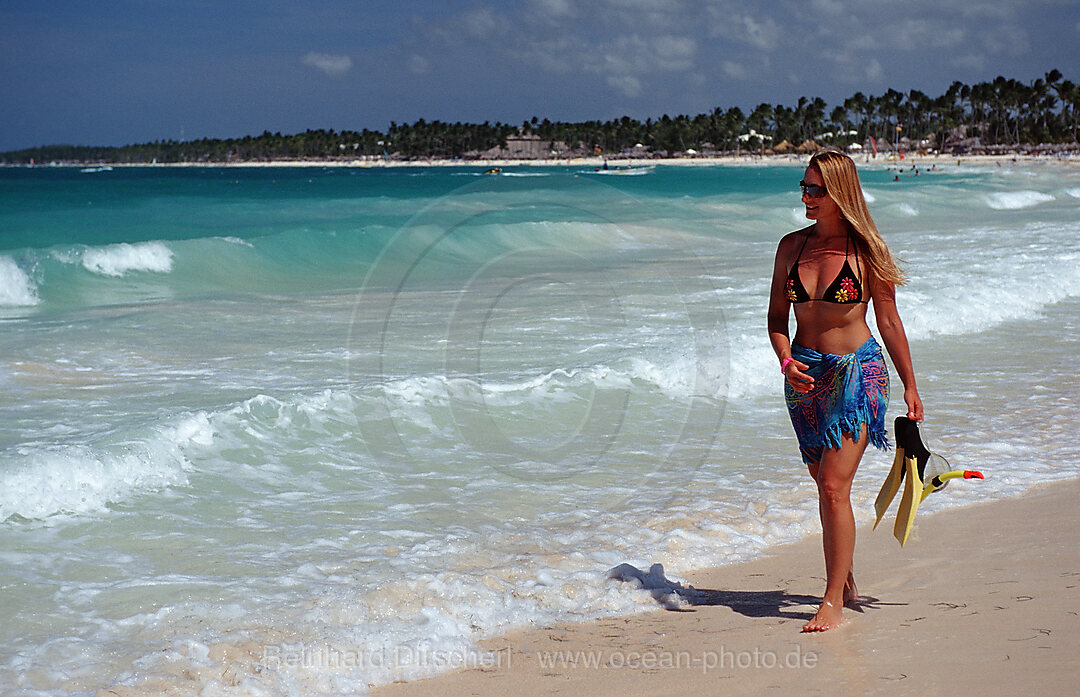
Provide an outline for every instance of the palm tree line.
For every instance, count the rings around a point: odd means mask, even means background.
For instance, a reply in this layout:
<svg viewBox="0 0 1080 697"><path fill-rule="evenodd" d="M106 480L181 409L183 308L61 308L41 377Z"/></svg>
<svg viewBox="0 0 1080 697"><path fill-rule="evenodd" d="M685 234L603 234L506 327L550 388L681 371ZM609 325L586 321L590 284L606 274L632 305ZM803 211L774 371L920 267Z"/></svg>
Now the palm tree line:
<svg viewBox="0 0 1080 697"><path fill-rule="evenodd" d="M562 122L534 117L518 125L486 121L481 124L419 120L412 124L391 123L386 132L364 129L360 131L309 130L291 136L268 132L236 139L169 140L119 147L52 145L0 154L0 161L8 163L89 162L143 163L198 162L216 163L300 159L472 159L507 156L509 142L531 140L543 143L542 157L560 158L599 153L607 155L666 156L689 151L726 153L769 152L781 143L801 144L807 141L842 147L874 141L882 149L906 148L964 153L977 148L1015 149L1050 144L1076 149L1080 127L1080 88L1055 69L1028 83L1000 76L970 86L955 80L944 93L934 98L916 89L905 93L890 88L878 97L857 92L830 110L824 99L801 97L794 106L760 104L747 115L738 107L720 108L696 116L678 115L640 121L627 116L607 121Z"/></svg>

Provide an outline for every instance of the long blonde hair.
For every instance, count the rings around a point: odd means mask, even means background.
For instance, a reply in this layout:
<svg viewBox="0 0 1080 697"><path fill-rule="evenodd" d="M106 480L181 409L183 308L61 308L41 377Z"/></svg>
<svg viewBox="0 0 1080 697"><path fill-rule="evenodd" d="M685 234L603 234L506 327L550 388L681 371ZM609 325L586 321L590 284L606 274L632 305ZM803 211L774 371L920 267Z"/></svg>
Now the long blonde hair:
<svg viewBox="0 0 1080 697"><path fill-rule="evenodd" d="M816 168L821 175L829 195L837 204L845 220L850 224L865 250L866 263L877 278L895 285L903 285L905 277L873 221L865 201L854 161L847 155L839 150L827 149L817 153L811 158L809 166Z"/></svg>

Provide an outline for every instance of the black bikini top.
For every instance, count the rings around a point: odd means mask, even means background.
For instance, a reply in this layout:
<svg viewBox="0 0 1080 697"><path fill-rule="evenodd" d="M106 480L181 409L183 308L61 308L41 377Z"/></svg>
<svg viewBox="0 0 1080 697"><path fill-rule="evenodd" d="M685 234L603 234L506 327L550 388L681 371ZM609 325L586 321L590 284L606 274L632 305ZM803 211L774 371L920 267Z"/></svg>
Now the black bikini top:
<svg viewBox="0 0 1080 697"><path fill-rule="evenodd" d="M799 261L810 235L808 232L798 255L788 275L785 285L785 291L788 301L794 304L813 301L819 301L843 304L868 303L868 300L861 300L862 288L858 275L852 269L847 259L850 248L854 246L856 267L860 267L858 259L857 244L852 246L850 231L846 240L844 265L834 280L826 289L822 297L817 299L810 298L802 283L798 273Z"/></svg>

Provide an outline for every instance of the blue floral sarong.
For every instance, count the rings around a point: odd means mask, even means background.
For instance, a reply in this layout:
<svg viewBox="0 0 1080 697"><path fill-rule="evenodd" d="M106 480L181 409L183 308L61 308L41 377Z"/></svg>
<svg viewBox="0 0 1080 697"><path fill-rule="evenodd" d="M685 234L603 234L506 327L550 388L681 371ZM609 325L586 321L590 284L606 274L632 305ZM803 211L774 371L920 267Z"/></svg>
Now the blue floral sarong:
<svg viewBox="0 0 1080 697"><path fill-rule="evenodd" d="M889 375L880 346L872 336L852 354L840 355L823 353L792 343L792 357L810 366L804 372L815 378L814 387L807 393L797 393L785 379L785 397L791 420L798 440L803 461L807 464L819 464L824 448L839 449L843 433L857 440L865 423L871 444L880 449L889 449L885 420L889 391Z"/></svg>

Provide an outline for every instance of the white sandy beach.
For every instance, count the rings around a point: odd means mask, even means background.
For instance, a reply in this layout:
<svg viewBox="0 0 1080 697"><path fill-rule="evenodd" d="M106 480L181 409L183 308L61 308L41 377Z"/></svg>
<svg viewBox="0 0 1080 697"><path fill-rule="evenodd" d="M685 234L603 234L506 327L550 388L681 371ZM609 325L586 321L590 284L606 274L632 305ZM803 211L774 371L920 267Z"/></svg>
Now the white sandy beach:
<svg viewBox="0 0 1080 697"><path fill-rule="evenodd" d="M486 642L499 664L463 670L421 682L396 684L374 691L377 696L539 695L716 694L968 695L1073 694L1080 676L1080 551L1075 540L1080 527L1075 501L1080 494L1080 479L1040 486L1019 498L948 510L917 520L916 537L901 550L887 528L860 529L856 558L857 578L863 598L860 612L846 611L846 625L824 634L802 634L799 627L811 617L824 583L819 535L776 549L768 557L742 564L694 572L688 581L705 594L698 605L588 623L540 627Z"/></svg>

